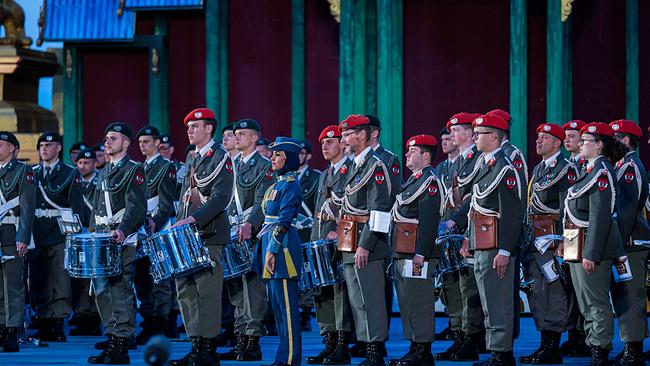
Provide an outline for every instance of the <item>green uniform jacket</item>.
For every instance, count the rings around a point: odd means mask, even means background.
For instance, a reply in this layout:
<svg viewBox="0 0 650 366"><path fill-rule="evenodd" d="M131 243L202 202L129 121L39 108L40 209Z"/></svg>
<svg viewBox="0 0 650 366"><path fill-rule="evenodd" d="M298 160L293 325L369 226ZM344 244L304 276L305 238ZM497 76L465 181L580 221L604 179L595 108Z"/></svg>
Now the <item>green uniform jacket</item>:
<svg viewBox="0 0 650 366"><path fill-rule="evenodd" d="M45 171L44 166L41 164L35 166L33 171L35 180L36 204L36 209L47 210L56 210L58 208L50 204L45 198L39 186L40 185L50 201L63 208L71 208L74 213L80 215L80 221L86 221L84 216L88 213L84 209L83 195L80 184L80 178L77 170L70 166L59 161L47 177L44 177ZM47 247L59 244L65 242L65 235L61 233L56 217L35 217L34 222L33 235L36 247Z"/></svg>
<svg viewBox="0 0 650 366"><path fill-rule="evenodd" d="M197 228L203 231L204 245L226 245L229 240L229 223L227 215L227 208L232 196L234 175L232 162L226 151L214 142L202 157L197 151L189 154L186 163L186 173L183 181L181 203L177 215L178 220L192 216L196 221ZM197 182L198 191L205 200L204 204L198 208L194 208L189 202L185 195L189 194L192 170L194 167L194 178Z"/></svg>
<svg viewBox="0 0 650 366"><path fill-rule="evenodd" d="M453 209L450 217L461 230L466 230L468 223L467 215L469 211L470 201L469 199L471 195L475 176L478 172L477 162L479 162L483 154L479 152L474 144L471 149L466 158L463 158L462 153L457 159L455 169L458 173L459 186L458 187L462 203Z"/></svg>
<svg viewBox="0 0 650 366"><path fill-rule="evenodd" d="M89 226L92 213L93 202L96 189L100 172L96 170L95 174L91 180L87 182L82 179L80 184L83 195L83 200L84 204L82 209L83 215L80 214L80 220L83 227L86 228Z"/></svg>
<svg viewBox="0 0 650 366"><path fill-rule="evenodd" d="M147 184L147 200L158 197L158 205L153 211L148 213L152 218L156 226L156 231L160 231L170 218L174 216L174 205L176 185L176 171L172 163L159 155L146 165L145 163L145 173Z"/></svg>
<svg viewBox="0 0 650 366"><path fill-rule="evenodd" d="M1 239L0 243L6 245L15 245L15 242L20 242L26 244L30 244L31 237L34 219L34 212L36 204L35 199L35 193L34 174L30 166L13 158L4 168L0 168L0 187L5 200L9 201L15 197L19 197L19 205L6 213L5 217L13 216L19 218L19 223L15 231L11 230L4 230L5 226L0 234Z"/></svg>
<svg viewBox="0 0 650 366"><path fill-rule="evenodd" d="M253 236L260 229L264 219L264 215L261 205L266 190L276 181L275 174L271 168L270 161L255 151L247 162L243 163L241 155L236 159L235 165L237 166L236 173L237 174L236 181L237 191L240 201L242 210L245 211L251 208L250 213L243 218L244 222L248 222L252 225ZM229 208L229 214L234 216L238 214L234 197Z"/></svg>
<svg viewBox="0 0 650 366"><path fill-rule="evenodd" d="M351 168L352 160L344 156L344 162L339 169L328 174L329 169L324 172L320 175L317 195L316 198L315 212L325 213L336 218L338 217L340 209L341 200L345 193L345 189L347 174L351 174ZM336 221L331 220L321 221L315 216L310 240L312 241L325 238L330 231L337 232L337 226Z"/></svg>
<svg viewBox="0 0 650 366"><path fill-rule="evenodd" d="M648 222L643 213L645 203L648 197L648 181L645 169L636 151L627 152L625 158L618 162L615 169L617 182L616 189L616 208L618 219L618 223L623 243L627 243L630 239L645 240L650 240L650 229ZM647 250L642 247L632 245L626 250Z"/></svg>
<svg viewBox="0 0 650 366"><path fill-rule="evenodd" d="M371 210L377 211L388 212L391 208L387 177L389 173L383 163L372 149L366 153L360 166L347 173L346 190L343 198L342 215L356 215L355 212L362 212L362 215L370 215ZM390 249L387 243L387 234L370 231L369 225L365 223L358 223L358 230L357 237L359 246L369 251L369 261L383 259L389 256ZM343 252L343 263L354 263L354 253Z"/></svg>
<svg viewBox="0 0 650 366"><path fill-rule="evenodd" d="M315 214L315 210L319 180L321 176L321 172L308 166L305 170L303 174L299 178L302 194L304 204L306 205L310 212L306 212L302 204L299 209L300 213L306 216L312 216Z"/></svg>
<svg viewBox="0 0 650 366"><path fill-rule="evenodd" d="M446 207L448 201L453 199L452 187L454 174L456 174L456 169L458 168L459 156L453 162L447 159L438 164L435 168L435 174L438 176L441 183L440 189L442 202L441 212L442 216L441 220L448 220L454 211Z"/></svg>
<svg viewBox="0 0 650 366"><path fill-rule="evenodd" d="M487 211L499 215L497 232L498 248L513 253L519 242L523 221L522 206L517 185L521 183L517 178L515 169L510 161L505 155L502 148L486 163L480 162L481 166L474 179L471 208L472 210L484 213ZM473 230L470 224L470 249L474 250L476 246Z"/></svg>
<svg viewBox="0 0 650 366"><path fill-rule="evenodd" d="M395 154L390 151L385 149L382 145L379 145L375 151L379 158L384 164L388 170L391 183L390 200L391 205L395 200L396 195L398 194L401 186L402 180L401 169L401 165L400 161Z"/></svg>
<svg viewBox="0 0 650 366"><path fill-rule="evenodd" d="M530 199L529 214L534 214L538 215L545 214L561 214L564 210L564 201L569 188L577 179L577 174L574 168L564 156L560 153L548 167L544 161L535 166L533 172ZM558 220L556 231L560 235L563 229L562 220ZM536 250L533 246L530 250Z"/></svg>
<svg viewBox="0 0 650 366"><path fill-rule="evenodd" d="M129 159L126 155L116 164L112 166L109 162L101 172L93 203L93 212L90 223L90 229L94 230L98 228L97 217L103 217L107 216L107 210L105 200L105 192L108 192L108 196L110 201L112 212L114 216L121 210L125 209L121 221L108 226L112 229L120 230L127 236L138 230L144 223L146 215L146 196L145 194L146 182L144 170L141 164Z"/></svg>
<svg viewBox="0 0 650 366"><path fill-rule="evenodd" d="M529 182L528 167L524 156L522 151L507 140L503 142L501 147L504 151L505 155L509 158L516 170L523 188L525 183ZM525 189L521 190L520 198L522 202L525 202L527 198L527 193Z"/></svg>
<svg viewBox="0 0 650 366"><path fill-rule="evenodd" d="M440 253L435 250L435 241L437 237L437 229L440 218L441 192L441 182L435 174L433 167L427 166L409 177L396 198L396 202L393 208L393 217L395 221L408 221L408 219L414 219L418 220L417 236L416 243L416 254L422 255L427 259L434 257L439 257ZM393 225L393 246L394 258L413 258L413 254L403 254L395 252L396 246L396 240L395 228Z"/></svg>
<svg viewBox="0 0 650 366"><path fill-rule="evenodd" d="M569 190L565 202L564 220L569 220L579 226L587 228L583 257L598 263L604 260L617 258L625 254L618 226L613 217L616 199L615 188L615 173L613 167L606 157L600 156L594 162L593 166L586 169L584 173Z"/></svg>

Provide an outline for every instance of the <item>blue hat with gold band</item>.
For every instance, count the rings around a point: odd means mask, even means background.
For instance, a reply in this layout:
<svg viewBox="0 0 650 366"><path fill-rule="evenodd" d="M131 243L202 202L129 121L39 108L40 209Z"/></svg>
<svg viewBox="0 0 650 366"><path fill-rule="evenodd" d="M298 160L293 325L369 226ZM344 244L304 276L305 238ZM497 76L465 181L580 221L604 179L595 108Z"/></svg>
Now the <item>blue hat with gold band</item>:
<svg viewBox="0 0 650 366"><path fill-rule="evenodd" d="M277 137L275 141L269 145L269 149L273 151L282 151L289 152L294 154L299 155L303 147L301 141L288 137Z"/></svg>

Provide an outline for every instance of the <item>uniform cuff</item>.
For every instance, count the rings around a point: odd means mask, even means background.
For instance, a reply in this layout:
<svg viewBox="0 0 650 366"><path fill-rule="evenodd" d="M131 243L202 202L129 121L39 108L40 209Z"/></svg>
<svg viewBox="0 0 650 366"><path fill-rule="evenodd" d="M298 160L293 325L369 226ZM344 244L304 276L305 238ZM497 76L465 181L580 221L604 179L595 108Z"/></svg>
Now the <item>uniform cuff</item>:
<svg viewBox="0 0 650 366"><path fill-rule="evenodd" d="M510 257L511 253L510 252L503 249L499 249L498 251L498 255L499 254L503 256Z"/></svg>

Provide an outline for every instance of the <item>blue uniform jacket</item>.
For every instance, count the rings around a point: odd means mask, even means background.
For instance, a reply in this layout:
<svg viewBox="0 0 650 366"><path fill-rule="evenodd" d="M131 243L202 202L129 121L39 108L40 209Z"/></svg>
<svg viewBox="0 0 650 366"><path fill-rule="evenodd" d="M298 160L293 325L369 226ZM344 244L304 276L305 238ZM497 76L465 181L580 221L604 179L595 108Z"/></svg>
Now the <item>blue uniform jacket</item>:
<svg viewBox="0 0 650 366"><path fill-rule="evenodd" d="M298 279L303 265L303 257L301 251L301 243L297 231L291 224L296 217L301 206L302 199L301 186L294 172L290 172L277 178L277 182L270 186L265 195L262 203L262 207L265 217L262 240L263 256L263 262L267 251L275 254L275 268L273 276L262 267L263 279Z"/></svg>

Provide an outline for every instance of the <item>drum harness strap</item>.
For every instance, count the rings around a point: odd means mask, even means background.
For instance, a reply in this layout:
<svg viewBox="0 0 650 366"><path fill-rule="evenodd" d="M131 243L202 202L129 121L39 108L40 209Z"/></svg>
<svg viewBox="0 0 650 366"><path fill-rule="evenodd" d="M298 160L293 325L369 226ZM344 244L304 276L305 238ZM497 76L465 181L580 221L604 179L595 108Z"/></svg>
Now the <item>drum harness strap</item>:
<svg viewBox="0 0 650 366"><path fill-rule="evenodd" d="M570 164L567 164L560 172L556 177L546 184L534 183L532 189L529 208L534 209L544 214L560 214L559 207L554 209L544 204L538 196L537 192L546 190L561 180L567 174ZM530 212L534 212L531 209Z"/></svg>
<svg viewBox="0 0 650 366"><path fill-rule="evenodd" d="M198 188L202 188L206 187L211 184L214 179L218 176L225 163L228 159L228 154L224 154L222 159L217 166L214 171L204 178L199 178L196 172L193 164L190 168L190 183L188 189L184 192L183 197L183 206L184 217L187 217L189 211L190 199L192 190L196 190L199 195L201 204L205 204L207 201L207 197L202 194Z"/></svg>
<svg viewBox="0 0 650 366"><path fill-rule="evenodd" d="M476 158L477 159L477 163L475 163L472 171L467 177L463 178L459 176L457 177L458 181L458 187L460 188L468 184L471 184L474 178L480 169L481 165L480 162L484 154L480 153ZM462 197L462 201L463 200L467 197Z"/></svg>
<svg viewBox="0 0 650 366"><path fill-rule="evenodd" d="M617 181L619 181L624 174L628 167L632 166L634 168L635 174L635 180L637 184L637 202L640 197L642 190L642 186L641 188L642 183L641 174L638 167L634 162L635 161L628 161L628 162L622 165L616 172L617 177Z"/></svg>
<svg viewBox="0 0 650 366"><path fill-rule="evenodd" d="M96 224L109 226L110 225L121 222L122 219L125 212L125 208L123 208L113 215L112 207L110 199L110 194L115 193L123 187L124 183L131 179L135 173L136 169L138 165L135 165L125 176L118 184L114 185L114 188L109 188L107 183L108 177L103 177L101 185L104 195L104 200L107 216L101 216L95 215Z"/></svg>
<svg viewBox="0 0 650 366"><path fill-rule="evenodd" d="M349 201L349 197L359 192L367 183L373 175L375 170L378 166L381 167L385 177L389 177L387 170L385 166L378 158L369 170L360 180L357 184L353 184L346 186L345 191L345 195L342 200L343 205L343 209L338 213L340 214L344 211L349 213L354 216L366 216L370 214L370 211L367 209L360 209L353 206ZM386 179L388 186L389 195L391 191L391 184L390 179Z"/></svg>
<svg viewBox="0 0 650 366"><path fill-rule="evenodd" d="M7 201L1 189L0 190L0 218L2 224L13 224L18 225L18 218L14 216L11 210L19 205L19 196L17 196L12 199ZM8 212L9 214L8 218L7 216Z"/></svg>
<svg viewBox="0 0 650 366"><path fill-rule="evenodd" d="M567 218L575 225L579 227L588 227L590 222L578 219L571 211L569 208L568 202L573 199L577 199L589 191L602 175L606 175L610 186L612 190L612 193L610 209L610 213L614 214L616 194L615 187L612 175L607 168L603 166L594 176L592 179L580 188L576 190L574 188L575 186L569 189L565 201L565 207L564 211L565 219Z"/></svg>
<svg viewBox="0 0 650 366"><path fill-rule="evenodd" d="M478 200L487 198L497 187L507 172L510 171L514 172L517 180L517 184L519 191L521 191L519 179L513 166L512 165L508 165L503 168L492 182L485 190L481 190L479 184L474 184L470 205L471 209L468 214L468 220L471 220L471 214L473 210L485 216L492 216L500 218L500 213L491 209L480 206Z"/></svg>

